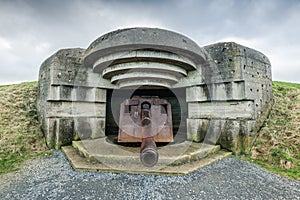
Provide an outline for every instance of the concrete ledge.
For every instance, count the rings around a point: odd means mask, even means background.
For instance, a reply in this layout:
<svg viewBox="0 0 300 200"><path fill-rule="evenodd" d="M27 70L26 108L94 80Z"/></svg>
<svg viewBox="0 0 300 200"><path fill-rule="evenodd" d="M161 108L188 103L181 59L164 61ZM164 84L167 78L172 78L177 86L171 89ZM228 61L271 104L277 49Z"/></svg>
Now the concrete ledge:
<svg viewBox="0 0 300 200"><path fill-rule="evenodd" d="M201 118L210 119L214 118L215 119L241 119L239 118L246 119L255 119L255 109L254 102L251 100L245 100L243 101L220 101L210 102L188 103L188 117L196 119Z"/></svg>
<svg viewBox="0 0 300 200"><path fill-rule="evenodd" d="M95 140L91 140L84 145L82 141L73 142L74 147L70 146L66 146L62 147L62 150L65 154L73 167L76 171L90 171L109 172L135 174L150 174L173 175L185 175L205 166L222 159L232 154L233 153L220 150L220 146L207 145L196 143L192 143L187 146L187 142L173 145L169 145L162 148L158 148L159 155L159 161L156 166L149 168L142 165L139 159L139 147L125 147L104 142L104 139L99 139ZM178 153L183 150L184 150L182 154L178 155ZM101 150L106 149L106 152ZM95 146L97 143L98 147Z"/></svg>

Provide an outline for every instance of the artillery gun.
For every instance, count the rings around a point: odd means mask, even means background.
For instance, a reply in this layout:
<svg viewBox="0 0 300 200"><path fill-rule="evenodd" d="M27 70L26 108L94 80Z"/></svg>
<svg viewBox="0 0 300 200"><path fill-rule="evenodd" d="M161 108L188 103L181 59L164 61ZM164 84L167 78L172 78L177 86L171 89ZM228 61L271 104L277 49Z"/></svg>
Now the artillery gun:
<svg viewBox="0 0 300 200"><path fill-rule="evenodd" d="M121 105L120 109L119 128L118 139L118 143L133 143L140 142L141 144L140 157L142 164L148 167L151 167L157 164L158 160L158 155L156 143L168 143L174 141L173 136L172 119L171 104L167 100L158 98L157 96L134 96L130 99L126 99Z"/></svg>

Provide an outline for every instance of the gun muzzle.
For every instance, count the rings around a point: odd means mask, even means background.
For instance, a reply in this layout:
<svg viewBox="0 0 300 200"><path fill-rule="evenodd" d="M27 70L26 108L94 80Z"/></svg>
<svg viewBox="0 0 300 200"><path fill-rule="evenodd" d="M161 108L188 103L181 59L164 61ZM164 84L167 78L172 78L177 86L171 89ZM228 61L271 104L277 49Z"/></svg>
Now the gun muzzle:
<svg viewBox="0 0 300 200"><path fill-rule="evenodd" d="M156 144L153 139L154 138L144 138L141 146L140 159L143 165L147 166L148 167L152 167L157 164L158 158L158 154Z"/></svg>

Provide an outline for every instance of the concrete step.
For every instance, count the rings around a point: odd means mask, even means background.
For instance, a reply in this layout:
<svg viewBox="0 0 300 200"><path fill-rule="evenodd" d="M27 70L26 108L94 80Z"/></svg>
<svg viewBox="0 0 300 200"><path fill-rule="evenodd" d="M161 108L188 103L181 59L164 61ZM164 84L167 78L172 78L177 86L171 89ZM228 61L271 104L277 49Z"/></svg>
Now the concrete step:
<svg viewBox="0 0 300 200"><path fill-rule="evenodd" d="M106 138L99 138L101 139L87 140L77 141L73 141L72 145L79 153L85 157L90 161L99 162L106 164L120 163L119 164L131 162L131 163L140 164L140 147L131 147L118 145L110 143ZM160 166L173 165L177 165L188 162L192 161L197 160L202 157L205 157L221 149L219 145L211 145L199 143L195 143L190 141L185 141L185 142L169 145L158 147L158 151L159 157L157 165Z"/></svg>
<svg viewBox="0 0 300 200"><path fill-rule="evenodd" d="M76 141L73 141L72 146L64 147L62 149L73 166L76 170L93 171L104 171L124 173L139 173L162 174L186 174L210 163L228 156L231 155L231 152L220 151L220 145L211 145L187 141L180 143L158 147L159 159L157 164L153 167L146 167L141 164L140 159L140 147L132 147L117 145L110 142L105 138L100 138L100 139Z"/></svg>

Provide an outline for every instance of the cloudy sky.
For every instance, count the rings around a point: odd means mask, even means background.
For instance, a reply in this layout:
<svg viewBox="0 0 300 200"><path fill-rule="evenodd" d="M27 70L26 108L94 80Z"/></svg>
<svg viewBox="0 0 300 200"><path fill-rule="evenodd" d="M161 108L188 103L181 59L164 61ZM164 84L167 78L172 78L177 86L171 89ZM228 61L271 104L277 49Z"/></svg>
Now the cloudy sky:
<svg viewBox="0 0 300 200"><path fill-rule="evenodd" d="M74 47L87 48L91 42L105 33L118 29L128 27L157 27L172 30L188 36L201 46L222 41L233 41L258 50L268 56L273 66L273 80L296 82L300 83L300 0L206 0L128 0L15 0L0 0L0 85L28 81L37 80L40 64L48 57L60 49Z"/></svg>

